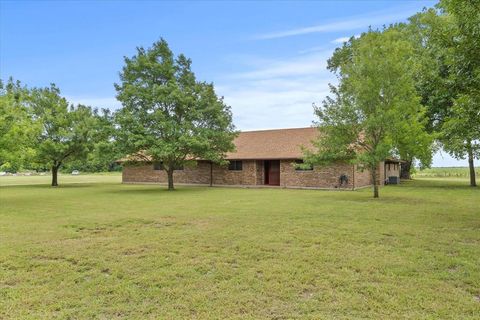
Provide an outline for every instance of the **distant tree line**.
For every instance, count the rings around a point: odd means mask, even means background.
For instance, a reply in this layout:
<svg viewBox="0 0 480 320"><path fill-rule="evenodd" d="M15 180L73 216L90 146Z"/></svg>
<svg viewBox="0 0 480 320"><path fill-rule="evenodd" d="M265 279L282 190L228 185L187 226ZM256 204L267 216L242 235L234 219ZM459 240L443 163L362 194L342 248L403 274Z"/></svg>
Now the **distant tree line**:
<svg viewBox="0 0 480 320"><path fill-rule="evenodd" d="M370 29L357 38L352 37L334 52L328 63L328 69L337 75L339 82L337 86L331 86L331 95L325 99L321 106L314 106L317 117L317 124L322 132L321 139L315 142L317 150L305 152L306 163L323 164L341 160L351 162L370 170L374 184L374 197L379 197L377 167L379 162L389 157L397 157L405 160L406 174L403 178L408 178L413 164L417 160L422 167L430 167L434 151L442 148L455 158L468 160L470 185L476 186L474 160L480 156L480 2L464 0L441 0L437 6L412 16L407 23L400 23L378 30Z"/></svg>

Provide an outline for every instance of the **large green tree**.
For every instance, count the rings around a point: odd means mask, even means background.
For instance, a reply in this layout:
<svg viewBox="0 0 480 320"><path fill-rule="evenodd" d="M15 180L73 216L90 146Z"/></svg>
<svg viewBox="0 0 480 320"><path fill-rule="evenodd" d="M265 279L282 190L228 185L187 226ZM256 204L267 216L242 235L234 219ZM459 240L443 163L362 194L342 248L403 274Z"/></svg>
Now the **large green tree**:
<svg viewBox="0 0 480 320"><path fill-rule="evenodd" d="M13 79L9 79L7 83L0 82L0 169L16 171L29 162L33 156L34 152L33 144L35 136L37 132L36 127L33 122L28 103L29 90L18 81L14 81Z"/></svg>
<svg viewBox="0 0 480 320"><path fill-rule="evenodd" d="M313 152L306 152L305 161L314 164L324 164L336 161L351 161L370 171L373 185L373 197L379 197L379 179L378 164L390 156L404 152L415 153L414 140L406 137L413 133L426 135L422 118L424 113L409 70L414 62L411 58L412 48L409 42L404 40L400 31L389 29L381 31L369 31L357 39L353 38L336 50L328 62L328 68L338 76L339 84L331 87L332 97L327 97L322 106L315 108L322 136L315 143L317 150Z"/></svg>
<svg viewBox="0 0 480 320"><path fill-rule="evenodd" d="M425 116L423 120L428 135L419 135L414 132L403 131L408 147L406 150L401 146L405 144L400 140L400 157L407 162L402 164L401 177L408 180L415 160L419 160L422 167L427 167L430 165L432 154L437 151L439 146L434 139L438 137L439 129L446 115L446 111L449 106L449 101L445 96L445 84L442 78L443 62L443 52L434 47L430 40L434 30L440 26L437 20L436 10L430 9L409 18L409 23L402 23L388 27L402 33L405 40L409 42L412 48L412 55L409 73L414 79L415 87L421 99L421 103L425 108ZM407 149L410 148L414 148L414 153Z"/></svg>
<svg viewBox="0 0 480 320"><path fill-rule="evenodd" d="M416 70L417 89L422 97L422 102L427 108L427 113L429 120L429 129L436 134L437 139L445 150L457 159L463 159L467 158L470 170L470 186L476 186L474 164L474 159L480 157L480 132L479 128L480 118L480 54L480 2L463 0L442 0L435 9L430 9L413 16L405 29L410 36L413 44L417 49L415 55L417 60L422 62Z"/></svg>
<svg viewBox="0 0 480 320"><path fill-rule="evenodd" d="M216 95L213 84L197 81L191 69L191 61L182 54L175 57L165 40L161 39L148 49L138 48L137 54L130 58L125 58L125 65L120 75L121 82L115 85L118 94L117 98L124 106L116 113L117 141L126 154L135 154L152 161L161 162L168 177L168 190L174 190L173 171L195 157L216 162L222 162L226 153L234 148L233 139L235 135L230 108Z"/></svg>
<svg viewBox="0 0 480 320"><path fill-rule="evenodd" d="M441 138L447 152L459 159L468 159L470 175L470 186L476 186L474 163L475 158L480 159L480 1L462 0L441 0L438 6L447 17L450 24L448 29L450 33L441 38L441 45L445 47L449 70L447 79L455 94L452 98L452 107L448 118L442 127Z"/></svg>
<svg viewBox="0 0 480 320"><path fill-rule="evenodd" d="M96 130L97 126L97 122L90 107L79 105L75 107L69 105L66 99L60 96L60 90L53 84L48 88L36 88L31 91L30 102L35 121L41 127L41 131L36 140L36 153L35 160L38 165L42 167L47 167L51 169L52 177L51 186L58 186L58 172L61 166L66 163L78 159L85 158L92 149L97 137Z"/></svg>

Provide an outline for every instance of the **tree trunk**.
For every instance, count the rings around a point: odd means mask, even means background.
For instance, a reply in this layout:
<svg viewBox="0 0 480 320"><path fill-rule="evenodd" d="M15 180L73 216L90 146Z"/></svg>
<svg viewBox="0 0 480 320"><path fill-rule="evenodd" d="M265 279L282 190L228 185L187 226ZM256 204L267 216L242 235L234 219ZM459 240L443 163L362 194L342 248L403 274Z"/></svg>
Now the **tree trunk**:
<svg viewBox="0 0 480 320"><path fill-rule="evenodd" d="M58 186L58 170L59 166L55 165L53 165L51 170L52 172L52 179L51 186L54 187Z"/></svg>
<svg viewBox="0 0 480 320"><path fill-rule="evenodd" d="M476 178L475 174L474 161L473 152L471 147L471 143L469 143L467 149L468 147L468 158L469 168L470 182L470 186L475 187L476 187Z"/></svg>
<svg viewBox="0 0 480 320"><path fill-rule="evenodd" d="M410 180L411 178L411 168L413 160L411 159L407 160L405 161L407 162L401 163L400 178L402 179L406 179Z"/></svg>
<svg viewBox="0 0 480 320"><path fill-rule="evenodd" d="M173 191L174 189L173 172L174 172L173 167L171 169L170 166L167 170L168 184L168 189L169 191Z"/></svg>
<svg viewBox="0 0 480 320"><path fill-rule="evenodd" d="M371 170L373 187L373 196L374 198L378 198L379 196L379 190L377 174L377 168L376 166L372 166Z"/></svg>

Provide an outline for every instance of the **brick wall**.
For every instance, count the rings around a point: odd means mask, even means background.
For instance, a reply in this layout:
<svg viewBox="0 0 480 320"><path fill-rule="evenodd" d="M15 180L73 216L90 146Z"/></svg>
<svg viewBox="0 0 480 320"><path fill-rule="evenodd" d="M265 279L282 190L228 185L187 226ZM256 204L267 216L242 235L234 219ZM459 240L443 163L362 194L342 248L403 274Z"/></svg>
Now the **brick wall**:
<svg viewBox="0 0 480 320"><path fill-rule="evenodd" d="M213 185L256 185L257 175L257 170L256 161L252 160L243 160L242 163L242 170L238 171L228 169L228 166L223 166L213 165Z"/></svg>
<svg viewBox="0 0 480 320"><path fill-rule="evenodd" d="M359 188L371 185L371 174L369 170L361 170L356 164L355 166L355 188Z"/></svg>
<svg viewBox="0 0 480 320"><path fill-rule="evenodd" d="M280 160L280 187L333 188L350 189L354 187L354 178L355 180L355 188L371 185L371 178L368 170L360 171L357 167L350 164L340 163L329 166L315 166L314 170L308 171L295 170L294 161L290 160ZM219 166L214 164L212 168L213 181L213 185L242 185L247 186L264 185L264 165L263 161L247 160L242 161L242 170L238 171L228 170L228 166ZM130 165L124 166L122 174L122 181L125 183L167 183L167 176L165 170L154 170L153 164L147 163L146 164ZM211 177L210 164L208 161L198 161L196 166L187 166L182 170L176 170L174 173L174 182L184 184L200 184L209 185ZM340 187L339 178L343 174L348 176L348 184ZM379 166L379 179L383 182L384 171L382 162Z"/></svg>
<svg viewBox="0 0 480 320"><path fill-rule="evenodd" d="M257 173L256 161L243 161L241 171L236 171L228 170L227 166L212 165L213 185L256 185ZM151 163L146 164L130 165L124 166L122 173L122 181L125 183L140 183L144 182L151 183L167 183L167 173L163 170L154 170ZM183 170L174 170L174 183L191 184L205 184L209 185L211 177L210 170L210 163L207 161L198 161L196 166L191 167L185 166Z"/></svg>
<svg viewBox="0 0 480 320"><path fill-rule="evenodd" d="M336 188L349 189L353 188L353 166L349 164L341 163L328 166L315 166L313 170L295 170L294 161L290 160L282 160L280 164L280 185L286 187L299 187L322 188ZM339 178L344 173L348 178L348 184L340 186Z"/></svg>
<svg viewBox="0 0 480 320"><path fill-rule="evenodd" d="M256 160L258 161L255 161L256 165L256 185L263 185L265 181L264 168L264 162L260 160Z"/></svg>
<svg viewBox="0 0 480 320"><path fill-rule="evenodd" d="M154 170L153 164L149 163L144 164L132 165L127 165L123 167L122 176L122 182L127 183L139 183L143 182L154 183L167 183L167 173L163 170ZM191 167L187 166L182 170L174 170L174 182L177 183L200 184L210 184L210 163L206 161L198 161L196 166Z"/></svg>
<svg viewBox="0 0 480 320"><path fill-rule="evenodd" d="M372 185L372 181L371 174L370 170L367 169L361 170L359 166L355 165L355 188L359 188ZM377 168L377 173L378 181L380 186L384 185L385 174L384 173L384 162L380 162Z"/></svg>

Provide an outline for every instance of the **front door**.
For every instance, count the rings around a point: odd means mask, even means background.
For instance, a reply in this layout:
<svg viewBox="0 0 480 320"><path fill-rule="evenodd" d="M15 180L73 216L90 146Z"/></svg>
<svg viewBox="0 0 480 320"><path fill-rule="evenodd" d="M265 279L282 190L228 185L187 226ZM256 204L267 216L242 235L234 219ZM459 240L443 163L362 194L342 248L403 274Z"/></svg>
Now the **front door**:
<svg viewBox="0 0 480 320"><path fill-rule="evenodd" d="M270 185L279 186L280 184L280 161L278 160L267 160L264 162L265 176L265 185Z"/></svg>

